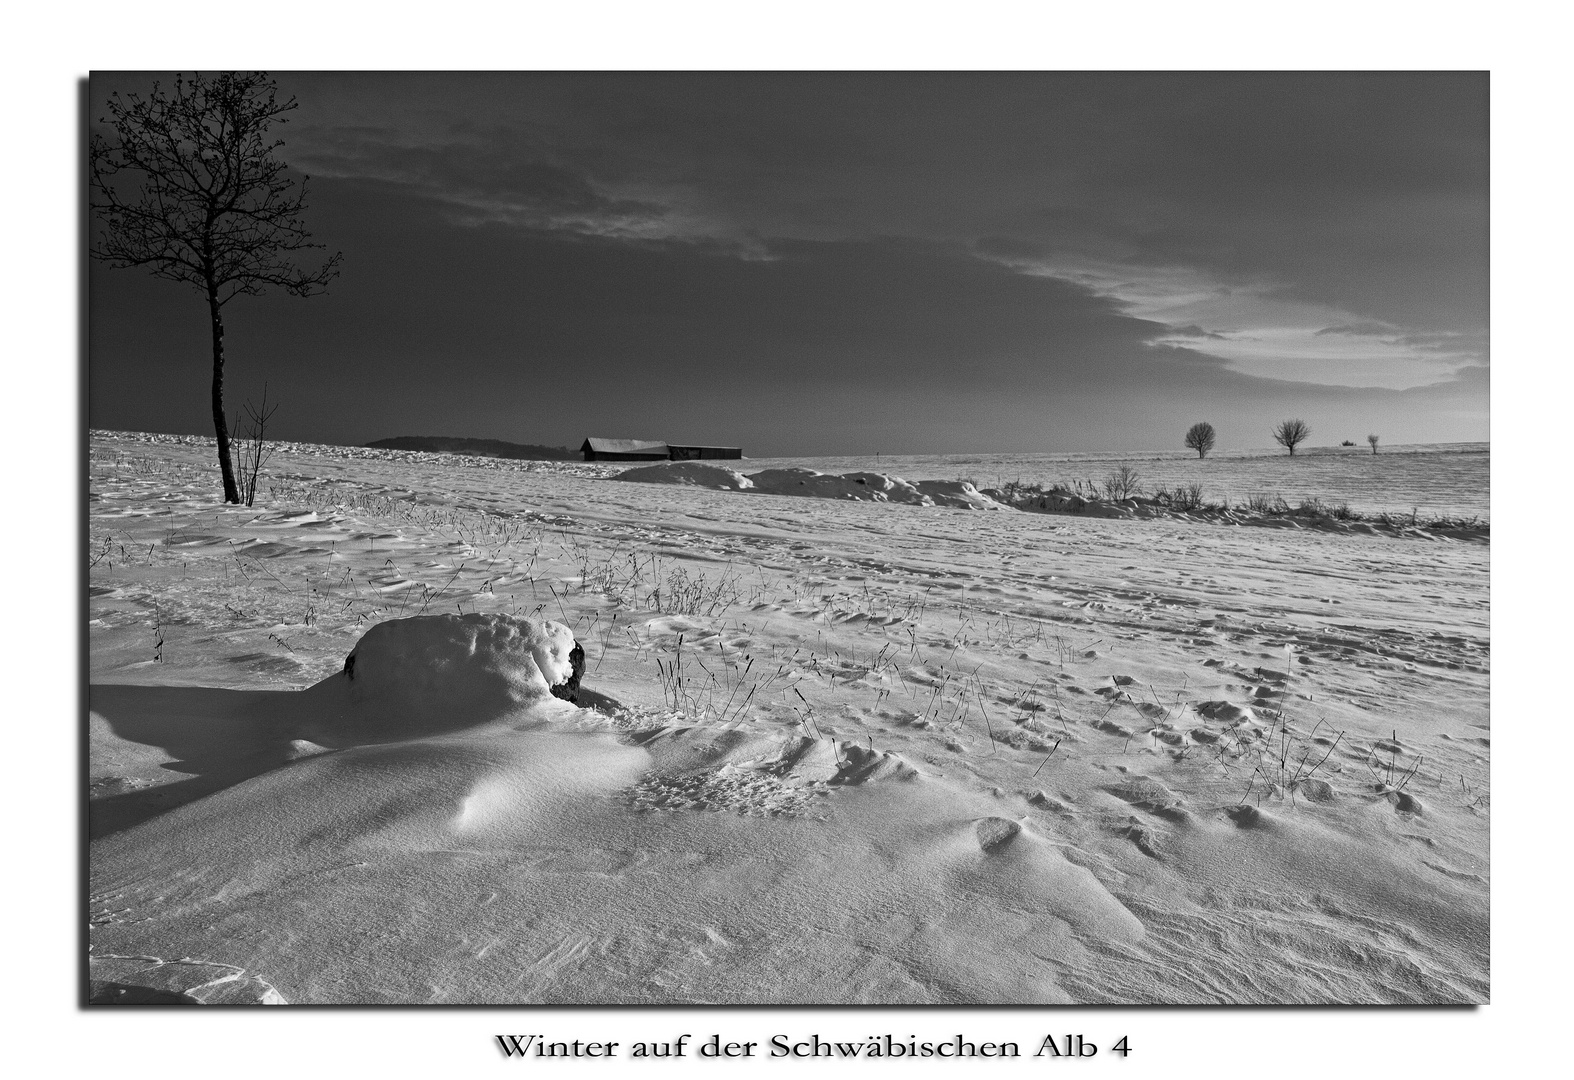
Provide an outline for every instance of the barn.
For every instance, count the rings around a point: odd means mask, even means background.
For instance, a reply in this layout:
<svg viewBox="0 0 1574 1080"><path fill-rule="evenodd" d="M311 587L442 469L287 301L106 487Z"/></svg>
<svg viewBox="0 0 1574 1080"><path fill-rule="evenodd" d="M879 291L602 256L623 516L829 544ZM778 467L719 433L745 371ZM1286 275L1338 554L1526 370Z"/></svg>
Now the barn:
<svg viewBox="0 0 1574 1080"><path fill-rule="evenodd" d="M639 461L668 460L669 448L665 442L623 439L587 438L580 449L586 461Z"/></svg>
<svg viewBox="0 0 1574 1080"><path fill-rule="evenodd" d="M587 438L580 449L585 461L642 461L665 460L729 460L742 458L742 448L732 447L669 444L664 442L621 439Z"/></svg>
<svg viewBox="0 0 1574 1080"><path fill-rule="evenodd" d="M741 448L735 447L705 446L668 444L669 456L671 460L691 460L710 459L725 460L742 458Z"/></svg>

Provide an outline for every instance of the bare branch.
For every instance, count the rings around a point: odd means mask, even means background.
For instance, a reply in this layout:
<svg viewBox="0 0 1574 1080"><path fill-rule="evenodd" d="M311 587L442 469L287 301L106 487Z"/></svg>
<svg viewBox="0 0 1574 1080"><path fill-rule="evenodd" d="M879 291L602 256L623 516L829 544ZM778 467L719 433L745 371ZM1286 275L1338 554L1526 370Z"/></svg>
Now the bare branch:
<svg viewBox="0 0 1574 1080"><path fill-rule="evenodd" d="M90 137L90 187L101 230L92 247L92 255L118 266L149 268L158 276L188 283L205 292L224 289L224 300L277 287L303 297L321 292L337 274L342 255L327 256L316 268L304 268L288 255L322 247L305 228L306 182L289 177L286 164L274 154L284 144L268 136L272 125L285 123L297 104L294 98L279 102L274 84L263 73L178 76L172 95L155 83L150 95L112 95L102 125L114 131L114 141L97 132Z"/></svg>

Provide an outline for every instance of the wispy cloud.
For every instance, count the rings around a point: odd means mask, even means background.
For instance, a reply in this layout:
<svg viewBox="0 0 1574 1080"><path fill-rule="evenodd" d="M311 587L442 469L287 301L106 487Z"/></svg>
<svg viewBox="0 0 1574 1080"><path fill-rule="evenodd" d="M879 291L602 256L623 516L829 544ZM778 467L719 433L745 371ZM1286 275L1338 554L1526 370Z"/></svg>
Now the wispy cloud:
<svg viewBox="0 0 1574 1080"><path fill-rule="evenodd" d="M451 133L445 141L412 143L387 128L347 127L307 131L296 160L313 175L345 180L368 180L403 187L444 205L457 226L504 224L528 229L638 242L681 242L718 247L744 258L770 258L763 243L708 207L699 192L685 185L597 178L582 169L557 161L518 132Z"/></svg>
<svg viewBox="0 0 1574 1080"><path fill-rule="evenodd" d="M1070 255L1002 255L985 250L985 254L1026 274L1065 280L1114 301L1122 312L1157 324L1152 345L1179 345L1225 360L1244 374L1327 385L1366 386L1402 389L1435 383L1463 366L1485 363L1485 341L1458 333L1413 331L1329 305L1286 298L1287 285L1270 280L1230 281L1202 269L1180 266L1142 266Z"/></svg>
<svg viewBox="0 0 1574 1080"><path fill-rule="evenodd" d="M1198 338L1218 340L1228 340L1227 335L1207 330L1195 325L1175 327L1170 330L1170 336L1181 338Z"/></svg>
<svg viewBox="0 0 1574 1080"><path fill-rule="evenodd" d="M1399 328L1387 323L1375 320L1369 320L1363 322L1329 326L1315 332L1319 336L1336 334L1358 336L1391 335L1399 332Z"/></svg>
<svg viewBox="0 0 1574 1080"><path fill-rule="evenodd" d="M1434 245L1480 215L1473 199L1437 195L1475 191L1475 158L1450 144L1436 147L1396 116L1353 115L1332 101L1359 92L1362 80L1312 79L1293 105L1301 129L1326 132L1321 153L1345 154L1349 167L1304 168L1305 138L1286 138L1282 99L1256 127L1238 122L1256 109L1239 79L1144 78L1145 92L1113 97L1100 80L981 80L977 99L955 96L956 80L804 80L705 77L502 80L471 78L462 113L431 79L383 86L422 122L378 127L363 99L340 92L336 123L292 129L292 158L317 175L394 184L442 206L447 221L466 228L497 225L640 245L680 244L716 255L770 261L802 241L861 241L887 237L949 245L1023 273L1066 282L1153 326L1149 344L1212 358L1243 374L1333 386L1412 387L1443 380L1461 366L1486 363L1486 342L1457 281L1420 288L1437 270L1471 263ZM1386 99L1428 117L1439 82L1378 80ZM1087 108L1140 126L1147 138L1110 142L1082 125ZM1051 137L1072 140L1079 153L1044 161L1022 151ZM1010 134L979 138L984 115L1002 116ZM925 102L923 134L909 135L915 100ZM1243 129L1253 130L1249 154L1237 145Z"/></svg>

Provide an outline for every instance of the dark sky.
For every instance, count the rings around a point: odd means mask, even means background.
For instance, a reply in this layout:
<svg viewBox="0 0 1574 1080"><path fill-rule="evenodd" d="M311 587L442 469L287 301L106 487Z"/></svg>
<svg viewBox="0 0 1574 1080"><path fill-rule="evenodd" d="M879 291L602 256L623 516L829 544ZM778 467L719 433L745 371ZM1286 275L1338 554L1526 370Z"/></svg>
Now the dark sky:
<svg viewBox="0 0 1574 1080"><path fill-rule="evenodd" d="M587 434L743 445L749 455L1178 449L1185 426L1209 418L1223 447L1264 447L1277 420L1302 416L1318 445L1378 432L1387 443L1487 439L1487 77L1483 74L279 74L280 88L298 98L280 155L311 177L308 221L317 239L344 253L343 272L324 297L241 297L225 308L232 410L267 384L279 437L352 443L401 434L463 435L576 446ZM201 295L187 287L95 263L90 266L90 422L94 427L209 433L207 319ZM93 76L88 111L97 119L110 92L145 91L158 75Z"/></svg>

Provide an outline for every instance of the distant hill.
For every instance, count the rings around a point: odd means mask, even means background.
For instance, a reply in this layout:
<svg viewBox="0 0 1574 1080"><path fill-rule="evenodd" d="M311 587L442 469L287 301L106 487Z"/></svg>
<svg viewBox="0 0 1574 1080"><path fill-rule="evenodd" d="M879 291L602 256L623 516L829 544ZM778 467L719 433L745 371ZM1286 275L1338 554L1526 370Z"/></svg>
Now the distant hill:
<svg viewBox="0 0 1574 1080"><path fill-rule="evenodd" d="M449 453L512 459L549 460L579 460L579 452L566 447L529 444L518 444L500 440L451 437L400 436L363 444L369 448Z"/></svg>

